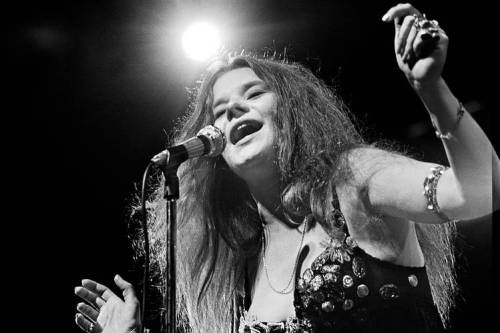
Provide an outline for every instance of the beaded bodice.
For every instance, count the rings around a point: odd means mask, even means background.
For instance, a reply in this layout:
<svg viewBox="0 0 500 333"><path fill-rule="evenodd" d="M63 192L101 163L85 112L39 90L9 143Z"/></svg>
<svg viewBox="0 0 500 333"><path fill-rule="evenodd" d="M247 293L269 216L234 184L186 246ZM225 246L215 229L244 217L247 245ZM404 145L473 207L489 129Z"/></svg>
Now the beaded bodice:
<svg viewBox="0 0 500 333"><path fill-rule="evenodd" d="M260 322L248 317L244 310L240 318L239 333L256 332L310 333L340 332L438 332L442 330L441 320L433 303L425 267L406 267L393 264L376 259L359 248L355 240L348 234L345 220L340 210L334 209L331 215L334 220L333 224L342 231L336 237L332 237L326 248L300 276L301 266L309 250L307 246L301 251L295 279L294 302L296 316L277 323Z"/></svg>

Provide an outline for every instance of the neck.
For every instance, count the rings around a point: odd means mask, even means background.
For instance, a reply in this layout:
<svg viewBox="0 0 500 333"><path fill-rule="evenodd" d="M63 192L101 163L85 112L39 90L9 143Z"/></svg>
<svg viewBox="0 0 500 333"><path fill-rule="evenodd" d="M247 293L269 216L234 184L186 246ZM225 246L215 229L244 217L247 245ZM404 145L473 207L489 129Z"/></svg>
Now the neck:
<svg viewBox="0 0 500 333"><path fill-rule="evenodd" d="M278 176L270 179L256 181L248 183L250 192L256 203L263 222L267 225L277 223L283 224L285 217L283 214L283 209L281 203L281 183Z"/></svg>
<svg viewBox="0 0 500 333"><path fill-rule="evenodd" d="M255 184L249 185L250 191L257 205L259 213L263 221L268 227L269 231L273 230L290 229L295 229L295 226L292 226L288 221L290 219L285 216L283 207L281 201L281 189L282 187L280 181L273 181L263 182L260 184ZM294 222L300 222L299 220Z"/></svg>

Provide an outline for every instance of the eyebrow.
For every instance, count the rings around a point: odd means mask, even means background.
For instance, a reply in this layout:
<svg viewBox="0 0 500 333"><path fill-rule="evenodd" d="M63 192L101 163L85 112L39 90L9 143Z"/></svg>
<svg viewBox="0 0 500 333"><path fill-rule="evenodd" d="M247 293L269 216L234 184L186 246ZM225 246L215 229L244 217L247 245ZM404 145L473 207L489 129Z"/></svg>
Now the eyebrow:
<svg viewBox="0 0 500 333"><path fill-rule="evenodd" d="M247 82L240 87L239 90L243 93L250 89L252 87L258 85L263 85L267 90L267 84L263 81L259 79L260 80L255 80ZM221 104L227 102L227 98L221 98L213 102L212 109L214 109Z"/></svg>

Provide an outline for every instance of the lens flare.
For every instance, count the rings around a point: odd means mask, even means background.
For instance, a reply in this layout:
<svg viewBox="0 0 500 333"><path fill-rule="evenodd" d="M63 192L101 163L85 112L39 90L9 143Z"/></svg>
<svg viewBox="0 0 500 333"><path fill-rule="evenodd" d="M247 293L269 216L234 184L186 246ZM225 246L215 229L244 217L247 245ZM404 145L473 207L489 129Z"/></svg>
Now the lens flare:
<svg viewBox="0 0 500 333"><path fill-rule="evenodd" d="M183 46L186 53L189 58L200 61L206 60L215 54L221 45L219 33L213 25L205 22L198 22L200 23L195 23L188 27L183 36Z"/></svg>

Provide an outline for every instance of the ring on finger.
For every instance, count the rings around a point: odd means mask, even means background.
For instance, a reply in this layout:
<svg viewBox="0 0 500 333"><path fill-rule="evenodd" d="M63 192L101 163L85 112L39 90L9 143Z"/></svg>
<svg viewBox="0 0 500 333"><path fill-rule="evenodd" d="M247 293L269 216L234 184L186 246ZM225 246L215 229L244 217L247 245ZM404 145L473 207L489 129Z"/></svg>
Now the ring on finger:
<svg viewBox="0 0 500 333"><path fill-rule="evenodd" d="M439 30L439 24L437 20L429 20L427 19L425 13L421 16L414 14L414 18L415 18L414 22L414 26L418 29L434 29Z"/></svg>
<svg viewBox="0 0 500 333"><path fill-rule="evenodd" d="M89 333L93 333L94 329L94 323L90 323L88 330Z"/></svg>
<svg viewBox="0 0 500 333"><path fill-rule="evenodd" d="M413 15L415 18L414 25L419 32L421 29L421 33L422 39L426 40L431 39L439 39L439 33L440 29L438 21L434 20L429 20L427 19L425 14L424 13L421 17L415 14Z"/></svg>

